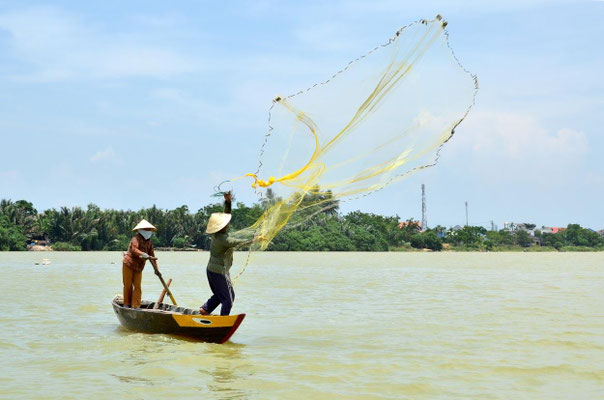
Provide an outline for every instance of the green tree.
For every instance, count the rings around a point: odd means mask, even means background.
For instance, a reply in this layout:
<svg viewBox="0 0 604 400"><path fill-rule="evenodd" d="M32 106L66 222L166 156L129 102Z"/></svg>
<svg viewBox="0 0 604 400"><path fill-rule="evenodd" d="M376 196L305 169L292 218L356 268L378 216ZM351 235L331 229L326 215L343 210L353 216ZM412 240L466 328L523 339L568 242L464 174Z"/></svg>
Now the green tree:
<svg viewBox="0 0 604 400"><path fill-rule="evenodd" d="M603 244L602 237L597 234L597 233L590 230L582 227L578 224L569 224L564 232L564 236L566 240L567 245L575 246L579 246L596 247Z"/></svg>
<svg viewBox="0 0 604 400"><path fill-rule="evenodd" d="M485 234L487 239L491 241L494 245L501 246L510 246L515 245L516 238L510 231L504 230L499 231L489 231Z"/></svg>
<svg viewBox="0 0 604 400"><path fill-rule="evenodd" d="M422 234L424 241L425 248L427 248L436 251L441 251L443 246L442 244L442 240L437 236L436 232L432 231L427 231Z"/></svg>
<svg viewBox="0 0 604 400"><path fill-rule="evenodd" d="M81 246L65 242L57 242L52 245L52 249L56 251L80 251L82 250Z"/></svg>
<svg viewBox="0 0 604 400"><path fill-rule="evenodd" d="M532 240L528 232L524 230L517 230L519 231L515 231L515 234L516 240L519 246L524 247L530 247L532 243Z"/></svg>
<svg viewBox="0 0 604 400"><path fill-rule="evenodd" d="M2 199L0 202L0 215L4 215L14 226L19 226L23 234L30 236L34 235L36 231L37 217L37 210L34 208L32 203L24 200L14 201Z"/></svg>
<svg viewBox="0 0 604 400"><path fill-rule="evenodd" d="M103 250L110 251L124 251L128 250L129 245L131 238L126 235L117 235L117 237L109 241L104 245Z"/></svg>
<svg viewBox="0 0 604 400"><path fill-rule="evenodd" d="M172 243L173 247L182 249L186 247L188 243L188 241L186 238L182 237L177 237L173 239Z"/></svg>
<svg viewBox="0 0 604 400"><path fill-rule="evenodd" d="M283 200L282 199L282 198L277 196L273 190L273 189L269 187L266 191L264 196L260 201L262 208L266 210L267 209L277 203Z"/></svg>
<svg viewBox="0 0 604 400"><path fill-rule="evenodd" d="M551 233L543 233L541 236L541 242L543 246L546 246L555 248L559 250L560 249L565 245L565 242L564 235L560 233L553 234Z"/></svg>
<svg viewBox="0 0 604 400"><path fill-rule="evenodd" d="M447 242L457 245L462 245L473 248L478 248L482 245L483 239L488 231L484 227L476 226L464 226L463 228L455 231L451 230L447 236Z"/></svg>
<svg viewBox="0 0 604 400"><path fill-rule="evenodd" d="M15 202L2 199L0 203L0 248L4 250L25 248L27 237L46 237L58 248L90 250L126 250L133 235L132 228L143 217L155 225L159 232L151 238L156 247L183 247L193 246L200 249L209 249L210 237L204 233L210 213L223 211L223 204L217 203L204 206L195 213L191 213L186 205L170 210L164 210L155 206L137 211L127 210L102 210L94 204L89 204L86 209L79 207L50 209L38 214L32 203L22 200ZM342 216L338 211L340 205L334 195L315 186L304 196L291 200L300 202L301 206L284 229L277 235L269 246L268 250L309 251L385 251L410 244L416 248L442 249L442 240L461 248L492 249L498 246L531 246L531 239L525 231L487 231L483 228L469 226L457 231L448 231L444 240L438 236L444 232L443 226L420 233L418 222L410 219L399 225L399 216L385 216L355 211ZM577 224L569 224L566 230L553 234L534 232L544 245L560 249L570 246L590 248L604 247L604 240L596 233ZM238 202L233 209L232 231L242 229L253 224L266 210L280 200L272 190L267 190L265 197L251 206Z"/></svg>
<svg viewBox="0 0 604 400"><path fill-rule="evenodd" d="M424 236L418 233L416 233L410 237L410 242L412 247L419 249L422 249L426 247Z"/></svg>
<svg viewBox="0 0 604 400"><path fill-rule="evenodd" d="M23 233L20 227L15 225L4 215L0 215L0 251L5 251L26 250L26 244L27 238Z"/></svg>

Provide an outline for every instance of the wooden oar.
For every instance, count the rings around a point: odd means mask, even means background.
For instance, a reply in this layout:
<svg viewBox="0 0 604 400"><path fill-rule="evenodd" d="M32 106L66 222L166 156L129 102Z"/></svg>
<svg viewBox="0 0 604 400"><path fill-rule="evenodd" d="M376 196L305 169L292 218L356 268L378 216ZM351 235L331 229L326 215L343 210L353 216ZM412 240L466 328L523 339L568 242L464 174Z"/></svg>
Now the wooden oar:
<svg viewBox="0 0 604 400"><path fill-rule="evenodd" d="M156 274L160 280L163 286L174 305L178 305L177 304L171 292L165 282L160 272L156 261L158 259L155 257L149 257L149 259L151 263L154 268Z"/></svg>
<svg viewBox="0 0 604 400"><path fill-rule="evenodd" d="M158 309L164 298L166 293L166 289L164 288L161 293L160 296L154 306L153 309ZM169 287L172 281L171 277L167 282L166 285L167 286Z"/></svg>

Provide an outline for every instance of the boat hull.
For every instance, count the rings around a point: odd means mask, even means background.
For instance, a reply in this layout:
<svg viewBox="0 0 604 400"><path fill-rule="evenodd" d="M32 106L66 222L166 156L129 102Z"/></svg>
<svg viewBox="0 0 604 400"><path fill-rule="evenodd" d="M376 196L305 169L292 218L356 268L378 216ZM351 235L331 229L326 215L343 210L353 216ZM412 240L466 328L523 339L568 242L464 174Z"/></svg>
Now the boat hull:
<svg viewBox="0 0 604 400"><path fill-rule="evenodd" d="M225 316L208 316L200 315L198 311L161 303L158 308L154 310L155 302L143 301L140 308L135 308L124 307L121 296L116 296L112 303L115 314L122 325L129 330L150 333L159 333L186 336L200 341L216 343L224 343L233 335L245 317L245 314Z"/></svg>

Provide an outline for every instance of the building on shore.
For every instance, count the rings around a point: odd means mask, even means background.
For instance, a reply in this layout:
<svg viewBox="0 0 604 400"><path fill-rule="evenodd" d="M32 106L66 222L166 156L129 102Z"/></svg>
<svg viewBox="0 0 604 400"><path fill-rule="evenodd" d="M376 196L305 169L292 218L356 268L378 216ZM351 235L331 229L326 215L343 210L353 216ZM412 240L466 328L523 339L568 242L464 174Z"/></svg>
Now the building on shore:
<svg viewBox="0 0 604 400"><path fill-rule="evenodd" d="M52 250L50 240L49 240L45 238L43 239L32 239L28 240L26 247L28 251L50 251Z"/></svg>
<svg viewBox="0 0 604 400"><path fill-rule="evenodd" d="M564 227L551 227L541 226L543 227L539 230L543 233L548 233L555 234L559 232L565 231L567 229Z"/></svg>

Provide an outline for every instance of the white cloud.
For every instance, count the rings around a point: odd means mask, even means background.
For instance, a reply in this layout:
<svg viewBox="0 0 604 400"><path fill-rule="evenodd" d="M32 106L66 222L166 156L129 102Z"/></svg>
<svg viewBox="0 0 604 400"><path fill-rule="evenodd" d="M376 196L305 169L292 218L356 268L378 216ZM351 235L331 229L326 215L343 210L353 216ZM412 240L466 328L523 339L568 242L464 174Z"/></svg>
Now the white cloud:
<svg viewBox="0 0 604 400"><path fill-rule="evenodd" d="M8 32L11 38L9 42L15 56L32 67L32 72L14 78L30 81L58 81L75 78L86 79L136 77L150 77L161 78L199 70L200 63L186 55L160 45L141 33L114 32L53 8L43 7L0 14L0 29Z"/></svg>
<svg viewBox="0 0 604 400"><path fill-rule="evenodd" d="M538 182L542 181L544 176L556 176L556 179L573 179L584 169L584 160L589 150L587 137L583 132L566 128L551 130L543 127L540 121L533 116L519 113L490 111L488 112L472 112L470 116L458 129L456 135L445 153L458 158L457 162L469 165L471 169L489 178L508 179L512 181L525 180Z"/></svg>
<svg viewBox="0 0 604 400"><path fill-rule="evenodd" d="M471 115L464 130L469 131L469 135L464 134L465 139L472 142L472 150L477 153L497 153L509 159L537 158L543 161L547 159L575 161L585 155L588 149L586 135L581 132L563 128L553 132L543 127L538 120L529 115L507 112L482 112Z"/></svg>
<svg viewBox="0 0 604 400"><path fill-rule="evenodd" d="M97 152L90 158L90 162L95 163L109 163L115 165L119 165L123 163L121 159L114 149L110 146L103 150Z"/></svg>

